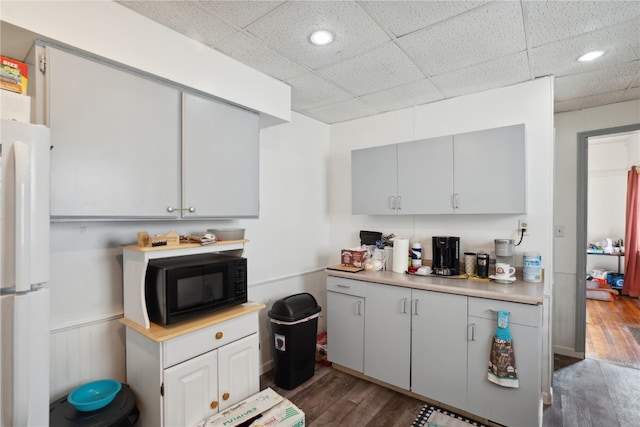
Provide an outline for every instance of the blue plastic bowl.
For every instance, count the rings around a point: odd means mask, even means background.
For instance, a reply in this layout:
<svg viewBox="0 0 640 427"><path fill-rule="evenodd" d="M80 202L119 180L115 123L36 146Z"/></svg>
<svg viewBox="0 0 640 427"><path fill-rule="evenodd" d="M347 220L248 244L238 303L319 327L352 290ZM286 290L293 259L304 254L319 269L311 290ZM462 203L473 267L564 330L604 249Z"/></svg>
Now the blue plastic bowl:
<svg viewBox="0 0 640 427"><path fill-rule="evenodd" d="M118 381L110 379L103 379L82 385L75 389L68 395L67 400L76 410L84 412L92 411L100 409L111 403L117 394L122 389L122 384Z"/></svg>

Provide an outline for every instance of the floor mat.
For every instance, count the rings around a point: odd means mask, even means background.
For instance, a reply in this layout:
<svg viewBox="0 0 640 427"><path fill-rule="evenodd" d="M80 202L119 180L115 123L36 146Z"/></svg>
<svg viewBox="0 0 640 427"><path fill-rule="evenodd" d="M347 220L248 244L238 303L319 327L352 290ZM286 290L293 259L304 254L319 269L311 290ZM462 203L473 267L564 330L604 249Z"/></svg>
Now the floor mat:
<svg viewBox="0 0 640 427"><path fill-rule="evenodd" d="M484 424L474 421L453 412L431 405L424 405L411 427L468 427L472 426L481 427L486 427Z"/></svg>

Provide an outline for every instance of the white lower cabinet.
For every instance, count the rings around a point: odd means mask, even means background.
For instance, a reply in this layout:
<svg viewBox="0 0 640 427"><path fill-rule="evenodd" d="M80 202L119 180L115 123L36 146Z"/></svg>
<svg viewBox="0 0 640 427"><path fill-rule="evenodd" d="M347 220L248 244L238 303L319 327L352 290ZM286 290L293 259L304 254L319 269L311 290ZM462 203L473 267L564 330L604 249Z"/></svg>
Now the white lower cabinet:
<svg viewBox="0 0 640 427"><path fill-rule="evenodd" d="M365 311L364 282L334 277L329 277L327 283L327 330L331 332L327 334L327 350L328 360L335 363L361 373L364 371L364 317Z"/></svg>
<svg viewBox="0 0 640 427"><path fill-rule="evenodd" d="M134 392L141 414L141 426L190 426L258 392L259 388L259 358L258 311L249 313L162 341L151 339L132 327L126 327L126 342L127 382Z"/></svg>
<svg viewBox="0 0 640 427"><path fill-rule="evenodd" d="M166 426L190 426L217 412L217 407L211 408L211 403L218 401L218 358L217 349L213 351L184 362L164 371L164 410Z"/></svg>
<svg viewBox="0 0 640 427"><path fill-rule="evenodd" d="M364 374L398 387L409 390L410 386L411 336L411 289L402 287L373 283L366 283L366 294L367 314L365 318L365 335Z"/></svg>
<svg viewBox="0 0 640 427"><path fill-rule="evenodd" d="M411 391L458 408L465 408L467 403L466 395L467 383L467 296L417 290L413 289L412 294L412 330Z"/></svg>
<svg viewBox="0 0 640 427"><path fill-rule="evenodd" d="M542 306L500 301L370 282L343 279L329 276L327 284L328 295L327 304L328 345L329 361L351 368L369 377L504 425L521 427L541 426L542 417L541 380ZM488 363L493 337L497 327L496 310L510 311L510 330L512 335L520 388L507 388L496 385L488 380ZM366 316L358 315L356 323L352 320L357 304L366 302ZM358 289L358 298L336 292L339 284L351 291ZM364 365L362 371L356 363L349 365L354 358L359 361L360 348L364 348ZM364 344L360 339L364 331Z"/></svg>
<svg viewBox="0 0 640 427"><path fill-rule="evenodd" d="M541 352L542 340L541 336L542 314L541 306L505 302L469 297L469 323L472 330L468 348L468 411L503 425L523 427L540 425L542 417L541 382ZM512 338L519 384L519 388L508 388L497 385L487 380L487 371L491 345L497 326L496 310L510 311L509 326Z"/></svg>

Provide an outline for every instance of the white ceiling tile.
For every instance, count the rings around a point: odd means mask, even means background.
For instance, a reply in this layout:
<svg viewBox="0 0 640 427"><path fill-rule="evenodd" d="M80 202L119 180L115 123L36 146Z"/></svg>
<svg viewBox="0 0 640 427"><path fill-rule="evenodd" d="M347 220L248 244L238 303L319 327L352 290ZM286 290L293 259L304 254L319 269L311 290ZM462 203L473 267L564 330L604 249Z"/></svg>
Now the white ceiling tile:
<svg viewBox="0 0 640 427"><path fill-rule="evenodd" d="M291 95L292 97L292 108L297 111L304 110L337 102L350 98L354 96L311 72L298 76L287 81L292 87Z"/></svg>
<svg viewBox="0 0 640 427"><path fill-rule="evenodd" d="M532 48L559 40L599 29L608 26L626 21L640 16L640 2L636 0L630 1L526 1L525 6L527 13L527 22Z"/></svg>
<svg viewBox="0 0 640 427"><path fill-rule="evenodd" d="M632 83L640 71L640 61L635 61L630 63L620 64L610 67L590 72L560 77L555 79L555 88L554 92L556 101L560 101L584 96L595 95L627 89Z"/></svg>
<svg viewBox="0 0 640 427"><path fill-rule="evenodd" d="M526 52L521 52L492 61L433 77L431 81L448 97L453 97L510 85L526 81L529 79L528 57Z"/></svg>
<svg viewBox="0 0 640 427"><path fill-rule="evenodd" d="M443 99L443 95L426 79L417 81L363 96L360 99L365 103L382 112L391 111L428 103Z"/></svg>
<svg viewBox="0 0 640 427"><path fill-rule="evenodd" d="M329 124L341 122L369 116L379 113L380 112L365 104L356 98L343 101L329 105L308 110L303 113L316 119Z"/></svg>
<svg viewBox="0 0 640 427"><path fill-rule="evenodd" d="M300 66L294 62L265 46L260 40L257 40L252 36L239 31L218 44L217 48L224 53L251 67L261 71L280 80L285 80L308 72L308 70Z"/></svg>
<svg viewBox="0 0 640 427"><path fill-rule="evenodd" d="M265 41L270 47L310 68L315 69L362 53L389 40L386 34L357 3L349 1L297 1L287 3L247 27L248 31ZM334 42L326 46L313 46L309 40L310 33L319 29L328 29L334 33Z"/></svg>
<svg viewBox="0 0 640 427"><path fill-rule="evenodd" d="M396 86L423 78L423 74L402 52L394 42L388 42L380 47L359 56L317 70L318 74L358 95L369 93Z"/></svg>
<svg viewBox="0 0 640 427"><path fill-rule="evenodd" d="M574 98L563 101L556 101L554 104L554 112L557 113L569 111L573 111L588 108L620 102L624 100L625 91L615 91L601 94ZM632 99L638 99L637 97Z"/></svg>
<svg viewBox="0 0 640 427"><path fill-rule="evenodd" d="M487 1L446 1L442 2L430 1L367 1L364 6L373 13L378 20L390 30L397 37L399 37L450 18L487 3Z"/></svg>
<svg viewBox="0 0 640 427"><path fill-rule="evenodd" d="M574 37L532 49L535 76L553 75L560 76L588 71L624 62L640 59L640 17L624 23L589 33L581 37ZM604 56L592 62L578 62L577 58L583 54L593 50L602 50L606 52Z"/></svg>
<svg viewBox="0 0 640 427"><path fill-rule="evenodd" d="M260 18L279 6L285 2L281 1L222 1L198 0L200 7L204 10L225 19L238 27L243 28Z"/></svg>
<svg viewBox="0 0 640 427"><path fill-rule="evenodd" d="M432 76L455 70L524 50L526 49L521 10L519 2L494 2L426 29L408 35L398 39L399 43L417 62L423 71Z"/></svg>
<svg viewBox="0 0 640 427"><path fill-rule="evenodd" d="M121 1L120 3L129 8L161 24L187 36L195 40L213 47L219 41L234 33L236 29L214 17L203 12L196 2L188 1Z"/></svg>

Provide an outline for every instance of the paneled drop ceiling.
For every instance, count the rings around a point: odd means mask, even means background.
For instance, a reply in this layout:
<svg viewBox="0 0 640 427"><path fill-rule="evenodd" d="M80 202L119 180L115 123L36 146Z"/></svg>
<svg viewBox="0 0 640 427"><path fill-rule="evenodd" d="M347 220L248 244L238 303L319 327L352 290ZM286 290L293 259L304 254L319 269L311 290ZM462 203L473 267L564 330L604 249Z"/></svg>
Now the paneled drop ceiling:
<svg viewBox="0 0 640 427"><path fill-rule="evenodd" d="M640 1L426 1L118 1L123 5L159 23L222 52L291 86L293 110L326 123L336 123L522 82L549 75L555 75L555 112L564 112L640 98ZM335 34L335 42L319 48L310 43L309 36L316 29L327 29ZM590 63L577 62L578 56L595 49L604 50L606 55Z"/></svg>

